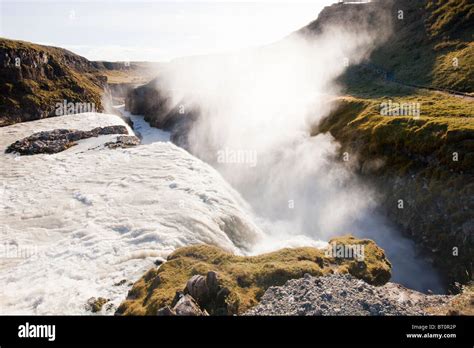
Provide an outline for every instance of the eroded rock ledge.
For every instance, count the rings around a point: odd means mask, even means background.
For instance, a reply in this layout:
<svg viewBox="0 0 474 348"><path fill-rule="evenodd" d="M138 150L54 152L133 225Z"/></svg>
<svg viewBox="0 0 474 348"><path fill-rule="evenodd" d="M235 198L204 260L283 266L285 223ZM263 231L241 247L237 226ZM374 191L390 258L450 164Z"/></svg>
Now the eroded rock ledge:
<svg viewBox="0 0 474 348"><path fill-rule="evenodd" d="M342 258L328 256L327 250L308 247L281 250L257 256L237 256L216 247L207 245L198 245L181 248L172 253L164 264L147 272L142 278L137 281L129 292L127 298L119 307L116 314L131 315L175 315L180 310L187 310L197 304L200 308L195 315L225 315L242 314L258 303L267 289L273 286L281 286L291 279L302 278L306 274L316 277L337 273L348 273L373 285L384 285L391 277L391 266L382 249L370 240L360 240L350 236L331 239L330 244L364 245L364 259Z"/></svg>
<svg viewBox="0 0 474 348"><path fill-rule="evenodd" d="M25 138L17 141L12 144L6 149L6 153L11 153L15 152L21 155L50 154L61 152L75 145L80 140L93 137L97 137L101 135L120 134L123 136L118 137L116 142L111 142L104 144L108 147L112 148L133 146L137 145L141 142L137 137L128 135L128 131L126 127L122 125L114 125L116 126L97 127L89 131L62 129L57 129L49 131L42 131Z"/></svg>

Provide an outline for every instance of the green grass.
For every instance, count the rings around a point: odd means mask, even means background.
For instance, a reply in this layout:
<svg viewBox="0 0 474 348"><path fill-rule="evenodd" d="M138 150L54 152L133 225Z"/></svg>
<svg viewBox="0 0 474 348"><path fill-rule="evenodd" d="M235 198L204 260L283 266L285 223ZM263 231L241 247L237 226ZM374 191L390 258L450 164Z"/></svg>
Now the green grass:
<svg viewBox="0 0 474 348"><path fill-rule="evenodd" d="M336 105L333 112L313 130L313 134L323 132L331 132L343 145L342 151L349 150L354 153L354 144L357 143L357 151L362 161L381 157L386 161L388 170L393 170L397 167L417 166L416 156L432 156L449 170L460 171L472 171L474 167L473 159L474 120L472 100L451 96L436 92L414 91L412 95L400 96L390 96L389 87L385 90L378 88L376 97L370 98L370 90L358 93L366 97L342 97L332 101ZM381 103L389 101L401 103L419 103L421 112L420 117L406 116L381 116L380 111ZM453 163L452 158L453 151L459 153L459 161Z"/></svg>
<svg viewBox="0 0 474 348"><path fill-rule="evenodd" d="M387 40L377 46L369 57L365 67L360 65L351 69L349 73L359 70L358 78L363 80L367 78L367 66L374 70L381 69L387 72L397 81L412 85L417 85L457 91L467 93L474 93L474 46L473 42L474 30L474 2L467 0L395 0L392 7L386 4L373 3L367 6L365 11L361 11L359 6L341 6L333 5L332 16L331 11L327 11L328 16L320 20L330 22L332 17L341 18L345 17L352 18L348 23L359 23L364 22L364 16L376 17L371 11L378 13L388 13L390 18L372 29L376 31L392 30ZM403 19L398 19L398 11L403 11ZM310 25L316 28L323 26L314 23Z"/></svg>
<svg viewBox="0 0 474 348"><path fill-rule="evenodd" d="M428 0L426 6L426 10L429 12L427 20L429 32L432 37L449 35L455 37L464 36L470 33L472 34L472 22L474 19L474 4L469 0Z"/></svg>

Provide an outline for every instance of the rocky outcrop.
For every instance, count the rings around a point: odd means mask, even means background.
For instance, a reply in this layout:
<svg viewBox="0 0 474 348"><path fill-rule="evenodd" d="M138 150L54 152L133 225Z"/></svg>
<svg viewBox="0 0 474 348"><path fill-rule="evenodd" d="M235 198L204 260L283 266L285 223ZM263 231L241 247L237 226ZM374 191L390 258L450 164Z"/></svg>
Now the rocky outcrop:
<svg viewBox="0 0 474 348"><path fill-rule="evenodd" d="M472 214L474 203L474 179L471 175L451 173L439 175L437 170L430 173L430 168L425 171L411 171L405 176L387 174L380 177L369 176L384 194L381 199L381 203L388 217L399 225L414 240L424 247L427 253L433 260L438 269L442 270L451 286L450 290L456 291L455 282L467 283L473 279L474 253L474 220Z"/></svg>
<svg viewBox="0 0 474 348"><path fill-rule="evenodd" d="M115 126L97 127L89 131L62 129L38 132L26 138L19 140L12 144L6 149L5 153L17 153L21 155L50 154L61 152L73 146L80 140L93 137L97 137L101 135L118 134L128 134L127 127L120 125ZM119 136L115 142L109 142L104 145L110 148L125 147L138 145L140 141L136 136Z"/></svg>
<svg viewBox="0 0 474 348"><path fill-rule="evenodd" d="M158 309L156 313L157 316L209 316L207 309L209 309L213 315L226 315L226 298L229 294L229 290L221 286L216 272L210 271L206 276L200 275L194 275L188 280L183 291L177 291L173 300L170 306L166 306Z"/></svg>
<svg viewBox="0 0 474 348"><path fill-rule="evenodd" d="M1 38L0 43L0 126L65 114L64 110L57 109L64 103L73 105L86 104L97 112L103 110L101 98L107 83L107 79L91 62L84 58L64 49L25 42L10 40Z"/></svg>
<svg viewBox="0 0 474 348"><path fill-rule="evenodd" d="M212 271L208 272L206 276L200 275L195 275L189 279L184 290L184 293L189 295L196 299L196 300L202 307L207 307L211 306L217 308L224 306L224 300L228 293L227 289L220 286L217 273ZM212 302L221 302L216 304L212 304ZM218 301L219 298L222 301Z"/></svg>
<svg viewBox="0 0 474 348"><path fill-rule="evenodd" d="M160 267L149 270L141 279L137 281L129 292L127 298L119 307L116 314L127 315L162 315L166 313L172 315L177 298L183 295L190 295L201 308L211 315L226 315L241 314L258 303L265 290L272 286L284 285L289 279L301 278L307 273L313 276L322 276L335 273L349 273L372 284L381 285L390 280L391 266L384 253L373 241L356 239L348 236L333 239L328 249L305 248L285 249L263 255L246 257L234 255L216 247L205 245L192 246L181 248L172 253ZM334 244L349 247L358 246L364 249L364 259L329 254L328 252Z"/></svg>
<svg viewBox="0 0 474 348"><path fill-rule="evenodd" d="M193 124L199 117L199 109L195 106L189 105L189 103L182 101L177 103L173 101L170 95L163 86L160 86L160 79L155 79L145 85L143 85L129 91L125 100L125 109L133 114L139 115L143 115L145 120L153 127L163 129L171 133L170 139L174 144L189 150L188 134Z"/></svg>
<svg viewBox="0 0 474 348"><path fill-rule="evenodd" d="M450 300L452 296L442 295L427 295L405 288L399 284L389 283L379 287L373 286L348 274L335 274L322 277L313 277L308 274L303 278L290 280L283 286L271 287L266 291L258 305L245 313L245 315L276 315L333 316L344 315L348 316L421 315L426 315L431 308L437 308L445 306Z"/></svg>

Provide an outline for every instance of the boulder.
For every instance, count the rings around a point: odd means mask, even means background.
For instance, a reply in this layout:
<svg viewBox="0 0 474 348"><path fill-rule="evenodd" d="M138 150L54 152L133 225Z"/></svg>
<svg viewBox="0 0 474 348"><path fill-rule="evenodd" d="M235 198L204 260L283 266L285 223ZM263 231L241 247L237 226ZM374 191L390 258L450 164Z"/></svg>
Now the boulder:
<svg viewBox="0 0 474 348"><path fill-rule="evenodd" d="M217 296L218 289L219 287L216 272L211 271L207 273L207 276L199 275L195 275L189 279L184 290L185 293L190 294L194 298L201 304L205 304Z"/></svg>
<svg viewBox="0 0 474 348"><path fill-rule="evenodd" d="M197 303L190 295L186 294L187 295L182 296L174 307L173 310L178 316L207 316L208 314L205 310L201 310L200 306Z"/></svg>

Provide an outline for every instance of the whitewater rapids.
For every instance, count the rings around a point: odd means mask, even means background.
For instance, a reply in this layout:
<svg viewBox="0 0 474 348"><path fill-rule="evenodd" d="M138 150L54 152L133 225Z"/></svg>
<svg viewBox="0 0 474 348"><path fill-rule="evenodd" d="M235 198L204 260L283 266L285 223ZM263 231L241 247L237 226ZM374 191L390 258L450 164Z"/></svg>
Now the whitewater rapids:
<svg viewBox="0 0 474 348"><path fill-rule="evenodd" d="M135 281L159 259L164 258L176 248L197 243L215 244L235 253L250 253L253 245L263 238L263 232L253 223L251 209L238 193L227 184L216 170L168 141L170 135L158 130L151 132L140 118L133 119L145 137L141 146L125 149L108 149L101 146L115 135L110 135L82 140L79 144L63 152L51 155L18 156L3 153L8 145L35 132L60 128L87 130L100 126L127 125L119 116L105 114L88 113L51 118L0 128L0 193L1 197L0 224L0 314L86 314L85 304L90 297L104 297L110 299L109 315L125 297L131 282ZM128 280L125 284L116 286L123 279Z"/></svg>

